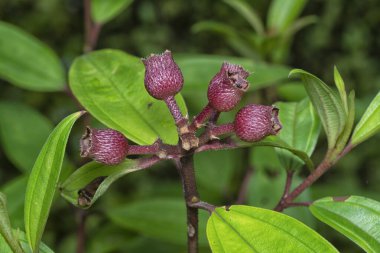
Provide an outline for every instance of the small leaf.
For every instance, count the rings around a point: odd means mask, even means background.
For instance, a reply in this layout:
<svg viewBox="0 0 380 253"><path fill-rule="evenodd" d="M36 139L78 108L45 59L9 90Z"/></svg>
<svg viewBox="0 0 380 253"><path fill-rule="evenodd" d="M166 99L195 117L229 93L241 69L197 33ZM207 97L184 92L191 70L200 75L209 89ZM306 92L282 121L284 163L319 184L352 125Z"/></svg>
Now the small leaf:
<svg viewBox="0 0 380 253"><path fill-rule="evenodd" d="M65 85L65 75L63 67L58 57L50 48L34 37L28 34L16 26L0 21L0 77L19 87L31 90L40 91L59 91L64 89Z"/></svg>
<svg viewBox="0 0 380 253"><path fill-rule="evenodd" d="M366 110L364 114L359 122L356 126L352 136L351 139L351 143L355 146L362 142L366 140L377 133L380 129L380 92L378 92L378 93Z"/></svg>
<svg viewBox="0 0 380 253"><path fill-rule="evenodd" d="M138 232L144 236L180 245L186 245L187 239L186 210L184 200L173 198L160 198L162 199L142 200L120 206L109 210L107 214L114 223L125 228ZM207 242L205 234L206 228L206 223L208 216L206 212L199 212L199 242L201 246L207 245Z"/></svg>
<svg viewBox="0 0 380 253"><path fill-rule="evenodd" d="M207 235L212 251L216 253L223 252L233 253L250 252L264 253L265 252L282 252L338 252L329 242L313 230L297 220L281 213L265 209L246 206L231 206L228 210L222 207L216 208L207 223Z"/></svg>
<svg viewBox="0 0 380 253"><path fill-rule="evenodd" d="M78 112L70 115L60 122L55 128L46 141L34 165L28 180L25 199L24 217L26 234L30 247L35 251L37 249L42 236L52 203L62 166L66 146L71 129L75 121L85 112Z"/></svg>
<svg viewBox="0 0 380 253"><path fill-rule="evenodd" d="M352 90L349 95L347 103L348 109L347 121L344 129L337 141L336 147L335 149L337 153L341 152L344 148L345 147L350 136L354 125L355 115L355 92Z"/></svg>
<svg viewBox="0 0 380 253"><path fill-rule="evenodd" d="M10 161L18 168L24 172L28 172L32 169L34 162L38 155L39 150L40 150L53 127L52 123L48 119L32 108L20 103L12 102L4 102L0 102L0 127L0 140L4 151ZM33 124L33 128L29 126Z"/></svg>
<svg viewBox="0 0 380 253"><path fill-rule="evenodd" d="M286 31L286 30L299 16L307 2L306 0L275 0L271 2L268 12L267 22L269 29L274 30L275 33L281 33Z"/></svg>
<svg viewBox="0 0 380 253"><path fill-rule="evenodd" d="M305 152L309 157L313 152L317 142L320 130L320 121L313 107L308 99L305 99L297 103L289 103L280 102L275 105L280 109L279 118L283 127L277 137L293 148ZM287 170L297 170L302 166L303 162L297 157L285 150L281 149L276 149L282 164Z"/></svg>
<svg viewBox="0 0 380 253"><path fill-rule="evenodd" d="M91 14L94 21L98 23L103 24L109 21L118 15L125 9L134 1L132 0L114 0L110 1L98 0L92 0L91 3Z"/></svg>
<svg viewBox="0 0 380 253"><path fill-rule="evenodd" d="M309 208L313 215L317 218L335 229L350 239L367 252L375 253L380 251L380 203L374 200L358 196L352 196L348 197L342 197L340 198L328 197L315 201Z"/></svg>
<svg viewBox="0 0 380 253"><path fill-rule="evenodd" d="M0 237L3 237L8 245L12 250L15 253L23 253L23 252L17 240L14 236L12 230L11 224L9 218L6 203L6 198L4 194L0 192Z"/></svg>
<svg viewBox="0 0 380 253"><path fill-rule="evenodd" d="M344 82L336 66L334 66L334 78L335 84L339 92L340 97L345 109L346 115L348 112L348 107L347 100L347 96Z"/></svg>
<svg viewBox="0 0 380 253"><path fill-rule="evenodd" d="M15 238L17 238L22 248L22 251L20 252L27 253L33 253L28 244L25 233L21 231L17 230L13 230L13 234ZM12 251L5 242L2 236L0 234L0 252L3 253L15 253L15 251ZM41 253L54 253L52 250L43 243L40 243L39 250L38 252Z"/></svg>
<svg viewBox="0 0 380 253"><path fill-rule="evenodd" d="M153 143L160 137L165 143L172 144L176 144L178 140L177 130L173 119L169 111L164 102L152 98L146 91L144 85L144 66L139 58L127 54L121 51L115 50L100 50L77 58L70 69L70 86L75 96L86 109L96 118L105 125L121 132L128 138L141 145L148 145ZM183 114L187 114L186 107L181 95L177 95L176 97Z"/></svg>
<svg viewBox="0 0 380 253"><path fill-rule="evenodd" d="M290 72L289 76L295 75L299 75L302 79L306 90L314 107L318 113L327 136L328 142L328 147L330 151L334 147L339 136L342 132L344 128L346 121L346 117L343 105L340 97L336 94L335 90L333 90L322 81L315 76L303 70L299 69L295 69Z"/></svg>

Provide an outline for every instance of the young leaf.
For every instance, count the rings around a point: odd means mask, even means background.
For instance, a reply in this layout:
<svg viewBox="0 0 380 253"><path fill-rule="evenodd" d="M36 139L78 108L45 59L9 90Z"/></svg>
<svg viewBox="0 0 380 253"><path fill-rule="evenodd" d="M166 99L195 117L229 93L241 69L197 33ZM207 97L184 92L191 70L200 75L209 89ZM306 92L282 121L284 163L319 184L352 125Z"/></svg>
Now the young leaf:
<svg viewBox="0 0 380 253"><path fill-rule="evenodd" d="M172 243L179 245L186 245L187 232L186 219L186 210L184 201L182 199L170 198L159 198L161 199L142 200L127 204L114 208L108 210L107 215L115 224L131 230L136 231L145 236ZM205 236L206 227L206 223L208 216L206 212L199 212L199 242L200 246L207 245L206 234Z"/></svg>
<svg viewBox="0 0 380 253"><path fill-rule="evenodd" d="M351 139L351 143L355 146L362 142L366 140L375 134L380 130L380 92L378 92L378 93L366 110L364 114L359 122L356 126L352 136Z"/></svg>
<svg viewBox="0 0 380 253"><path fill-rule="evenodd" d="M305 99L297 103L289 103L280 102L275 105L280 109L279 118L283 127L277 137L293 148L305 152L309 157L313 152L317 142L320 130L320 121L313 107L308 99ZM303 163L299 158L293 155L288 151L281 149L276 149L282 164L287 170L295 170L300 168Z"/></svg>
<svg viewBox="0 0 380 253"><path fill-rule="evenodd" d="M53 127L52 123L46 118L32 108L20 103L3 101L5 102L0 102L0 127L0 140L4 151L10 161L23 172L29 172L33 166L34 162L38 155L39 150L40 150ZM32 123L33 127L29 127Z"/></svg>
<svg viewBox="0 0 380 253"><path fill-rule="evenodd" d="M73 113L60 122L55 128L46 141L34 165L28 180L26 191L25 201L24 216L26 235L29 244L33 251L37 250L40 241L46 224L60 174L66 146L71 129L75 121L85 112L81 112Z"/></svg>
<svg viewBox="0 0 380 253"><path fill-rule="evenodd" d="M344 106L346 114L348 114L347 93L346 95L345 85L343 80L336 66L334 66L334 78L335 84L339 92L340 97Z"/></svg>
<svg viewBox="0 0 380 253"><path fill-rule="evenodd" d="M315 201L309 208L313 215L317 218L335 229L350 239L368 253L373 253L380 252L380 203L374 200L357 196L352 196L348 197L328 197Z"/></svg>
<svg viewBox="0 0 380 253"><path fill-rule="evenodd" d="M91 3L91 14L94 21L98 23L103 24L109 21L118 15L125 9L134 1L132 0L114 0L110 1L98 0L92 0Z"/></svg>
<svg viewBox="0 0 380 253"><path fill-rule="evenodd" d="M220 252L238 253L243 252L278 252L280 248L280 252L322 252L326 253L333 252L338 252L329 242L313 230L297 220L281 213L265 209L246 206L232 206L227 209L222 207L216 208L207 223L207 235L212 251L217 253Z"/></svg>
<svg viewBox="0 0 380 253"><path fill-rule="evenodd" d="M22 248L22 253L33 253L29 245L28 244L25 233L19 230L13 230L13 233L14 237L18 239L18 241ZM3 253L15 253L16 251L10 249L8 245L4 240L4 239L0 234L0 252ZM43 243L40 243L39 250L38 252L41 253L55 253L50 248Z"/></svg>
<svg viewBox="0 0 380 253"><path fill-rule="evenodd" d="M23 253L23 252L17 240L14 236L12 230L8 214L6 203L6 198L4 194L0 192L0 237L3 237L10 248L11 248L14 253Z"/></svg>
<svg viewBox="0 0 380 253"><path fill-rule="evenodd" d="M352 89L348 97L347 106L347 113L348 111L347 117L347 121L343 131L339 137L337 141L336 148L334 149L338 152L341 152L344 148L345 147L350 136L353 128L355 117L355 93Z"/></svg>
<svg viewBox="0 0 380 253"><path fill-rule="evenodd" d="M303 70L299 69L295 69L290 72L289 76L295 75L299 75L302 79L306 90L314 107L316 110L320 118L328 139L328 146L329 150L333 149L339 136L342 132L344 128L346 121L346 116L344 108L341 100L334 90L333 90L328 86L321 80L315 76Z"/></svg>
<svg viewBox="0 0 380 253"><path fill-rule="evenodd" d="M0 77L19 87L31 90L40 91L59 91L64 89L65 85L65 76L63 67L58 57L50 48L34 37L28 34L16 26L0 21Z"/></svg>
<svg viewBox="0 0 380 253"><path fill-rule="evenodd" d="M144 85L144 66L139 58L127 54L121 51L115 50L100 50L77 58L70 69L70 86L75 96L88 111L101 122L105 125L121 132L128 138L141 145L148 145L153 143L160 137L165 143L172 144L176 144L178 140L177 130L172 117L164 102L155 99L146 92ZM184 115L187 114L186 107L181 95L176 95L177 101Z"/></svg>
<svg viewBox="0 0 380 253"><path fill-rule="evenodd" d="M274 32L279 33L285 32L288 27L294 22L303 10L305 5L308 2L305 0L273 0L270 5L267 18L267 22L269 29L274 30Z"/></svg>

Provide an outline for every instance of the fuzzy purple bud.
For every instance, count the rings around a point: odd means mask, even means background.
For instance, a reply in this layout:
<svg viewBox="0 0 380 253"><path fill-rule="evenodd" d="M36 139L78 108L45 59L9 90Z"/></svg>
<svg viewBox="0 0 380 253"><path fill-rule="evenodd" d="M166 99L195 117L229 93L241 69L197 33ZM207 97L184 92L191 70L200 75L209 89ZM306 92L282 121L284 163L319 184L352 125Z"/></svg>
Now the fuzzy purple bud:
<svg viewBox="0 0 380 253"><path fill-rule="evenodd" d="M216 110L220 112L224 112L232 110L240 101L243 94L249 88L249 84L247 80L246 80L249 74L244 68L238 65L233 64L226 62L224 62L219 72L214 76L209 85L208 92L208 96L209 104Z"/></svg>
<svg viewBox="0 0 380 253"><path fill-rule="evenodd" d="M109 165L113 165L121 163L125 158L128 152L128 148L129 148L127 140L124 135L117 131L112 129L92 129L87 127L86 131L80 141L81 153L80 155L83 157L89 157L101 163Z"/></svg>
<svg viewBox="0 0 380 253"><path fill-rule="evenodd" d="M243 141L252 142L258 141L269 135L275 135L281 130L282 126L278 119L278 115L279 109L273 106L258 105L252 104L246 106L239 110L239 111L236 115L234 123L234 127L236 135Z"/></svg>
<svg viewBox="0 0 380 253"><path fill-rule="evenodd" d="M156 55L152 54L152 55L142 60L145 66L145 87L149 94L156 99L163 100L170 96L173 96L179 92L182 88L184 80L180 69L174 60L170 51L166 50L164 53Z"/></svg>

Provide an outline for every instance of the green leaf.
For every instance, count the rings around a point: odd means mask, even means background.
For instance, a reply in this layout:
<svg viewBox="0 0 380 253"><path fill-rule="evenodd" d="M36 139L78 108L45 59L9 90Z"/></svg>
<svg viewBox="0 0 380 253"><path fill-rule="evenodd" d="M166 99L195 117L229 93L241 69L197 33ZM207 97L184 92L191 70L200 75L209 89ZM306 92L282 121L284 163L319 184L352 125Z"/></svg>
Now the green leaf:
<svg viewBox="0 0 380 253"><path fill-rule="evenodd" d="M180 245L186 245L187 239L186 210L184 200L172 198L160 198L162 199L143 200L123 205L109 210L107 214L114 223L125 228L136 231L145 236L156 239ZM199 212L199 242L200 246L207 245L207 242L205 233L206 229L206 223L208 216L206 212Z"/></svg>
<svg viewBox="0 0 380 253"><path fill-rule="evenodd" d="M358 196L352 196L348 197L328 197L315 201L309 208L313 215L317 218L335 229L350 239L367 252L375 253L380 251L380 203L374 200Z"/></svg>
<svg viewBox="0 0 380 253"><path fill-rule="evenodd" d="M357 145L362 142L366 140L377 133L380 129L380 92L378 92L378 93L366 110L364 114L359 122L356 126L352 136L351 139L351 143L356 146Z"/></svg>
<svg viewBox="0 0 380 253"><path fill-rule="evenodd" d="M334 66L334 78L335 84L339 92L340 97L342 102L343 103L346 114L348 114L349 111L348 110L347 96L344 82L336 66Z"/></svg>
<svg viewBox="0 0 380 253"><path fill-rule="evenodd" d="M303 70L299 69L295 69L290 72L289 76L295 75L299 75L303 81L306 90L314 107L318 113L327 136L328 142L328 147L330 151L334 147L339 136L342 132L345 126L346 122L346 117L343 105L341 100L337 93L328 86L321 80L315 76Z"/></svg>
<svg viewBox="0 0 380 253"><path fill-rule="evenodd" d="M317 142L320 130L320 121L312 105L308 99L305 99L297 103L291 102L286 103L282 102L276 103L276 107L280 109L279 116L280 121L283 127L277 137L293 148L306 153L310 157L314 150ZM288 151L283 149L276 149L281 162L285 169L290 170L298 170L303 164L302 160L292 154Z"/></svg>
<svg viewBox="0 0 380 253"><path fill-rule="evenodd" d="M90 207L100 196L102 196L112 183L121 177L129 173L136 171L143 169L142 168L137 160L126 159L126 160L119 164L114 166L109 166L94 162L88 163L78 169L63 182L60 187L61 194L64 198L77 207L86 208Z"/></svg>
<svg viewBox="0 0 380 253"><path fill-rule="evenodd" d="M24 215L26 235L30 246L33 250L37 249L42 236L52 203L62 166L66 146L71 129L75 121L85 112L81 112L73 113L60 122L55 128L46 141L34 165L28 180L26 191L25 202Z"/></svg>
<svg viewBox="0 0 380 253"><path fill-rule="evenodd" d="M23 251L20 252L27 253L33 253L28 244L25 233L19 230L13 230L13 233L14 237L18 239L19 243L21 246ZM4 240L2 236L0 234L0 252L3 253L15 253L15 251L13 251L9 248L7 244ZM39 253L55 253L50 248L43 243L40 243L39 249Z"/></svg>
<svg viewBox="0 0 380 253"><path fill-rule="evenodd" d="M12 250L15 253L23 253L23 252L17 240L14 236L13 234L11 225L8 214L6 202L6 198L4 194L0 192L0 237L3 237L8 245Z"/></svg>
<svg viewBox="0 0 380 253"><path fill-rule="evenodd" d="M299 101L307 97L307 94L303 86L302 82L290 82L288 83L279 85L277 88L277 92L279 99L287 101Z"/></svg>
<svg viewBox="0 0 380 253"><path fill-rule="evenodd" d="M49 134L53 128L52 123L46 118L32 108L20 103L12 102L4 102L0 102L0 118L2 119L0 122L0 140L4 151L10 161L18 168L24 172L29 172L33 166L34 162L37 157L40 150Z"/></svg>
<svg viewBox="0 0 380 253"><path fill-rule="evenodd" d="M114 0L110 1L98 0L92 0L91 3L91 14L94 21L98 23L103 24L109 21L118 15L125 9L134 1L132 0Z"/></svg>
<svg viewBox="0 0 380 253"><path fill-rule="evenodd" d="M270 210L246 206L232 206L227 210L222 207L216 208L207 223L207 235L212 251L216 253L223 252L233 253L248 252L258 252L262 253L267 252L284 252L338 252L332 245L321 236L313 230L297 220L281 213Z"/></svg>
<svg viewBox="0 0 380 253"><path fill-rule="evenodd" d="M335 149L337 153L341 152L344 148L345 147L350 136L354 125L355 115L355 93L352 89L348 97L347 106L347 112L348 112L346 125L343 131L339 137L337 141L336 147Z"/></svg>
<svg viewBox="0 0 380 253"><path fill-rule="evenodd" d="M259 16L253 8L245 2L240 1L224 0L224 2L231 6L233 8L243 17L247 20L247 21L252 27L259 35L263 35L264 33L264 26Z"/></svg>
<svg viewBox="0 0 380 253"><path fill-rule="evenodd" d="M167 144L176 144L178 140L177 130L173 119L169 111L164 102L152 98L146 91L144 85L144 75L145 71L144 66L139 58L127 54L121 51L108 49L94 52L77 58L70 69L70 86L75 96L86 109L96 118L105 125L121 132L128 138L141 145L146 145L154 143L159 137ZM183 114L187 114L186 107L181 95L177 95L176 97Z"/></svg>
<svg viewBox="0 0 380 253"><path fill-rule="evenodd" d="M34 37L28 34L16 26L0 21L0 77L19 87L31 90L40 91L59 91L64 89L65 85L65 75L63 67L57 55L46 45Z"/></svg>
<svg viewBox="0 0 380 253"><path fill-rule="evenodd" d="M270 5L267 18L267 23L270 30L274 30L274 32L279 33L285 32L288 27L296 20L303 10L308 0L273 0Z"/></svg>

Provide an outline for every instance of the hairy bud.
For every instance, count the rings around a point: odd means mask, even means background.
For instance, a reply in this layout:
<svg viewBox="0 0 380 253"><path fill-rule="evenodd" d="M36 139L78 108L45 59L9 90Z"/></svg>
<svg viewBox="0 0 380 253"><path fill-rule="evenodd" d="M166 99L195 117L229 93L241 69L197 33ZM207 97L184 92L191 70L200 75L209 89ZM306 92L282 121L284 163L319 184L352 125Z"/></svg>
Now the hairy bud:
<svg viewBox="0 0 380 253"><path fill-rule="evenodd" d="M246 106L240 110L236 115L234 123L234 127L236 135L243 141L252 142L258 141L269 135L275 135L281 130L282 126L279 121L278 117L279 109L273 106L258 105L252 104Z"/></svg>
<svg viewBox="0 0 380 253"><path fill-rule="evenodd" d="M224 62L219 72L214 76L209 85L208 92L208 96L209 104L216 110L220 112L224 112L232 110L239 102L241 98L245 91L249 88L249 84L247 80L246 80L249 75L249 73L240 66L226 62Z"/></svg>
<svg viewBox="0 0 380 253"><path fill-rule="evenodd" d="M109 165L113 165L118 164L124 160L128 152L128 148L129 148L127 140L124 135L117 131L112 129L92 129L87 127L86 131L80 141L81 153L80 155L83 157L89 157L101 163Z"/></svg>
<svg viewBox="0 0 380 253"><path fill-rule="evenodd" d="M184 80L180 69L173 59L171 52L167 50L162 54L156 55L152 54L152 55L142 60L145 66L145 87L149 94L156 99L163 100L170 96L173 96L179 92L182 88Z"/></svg>

